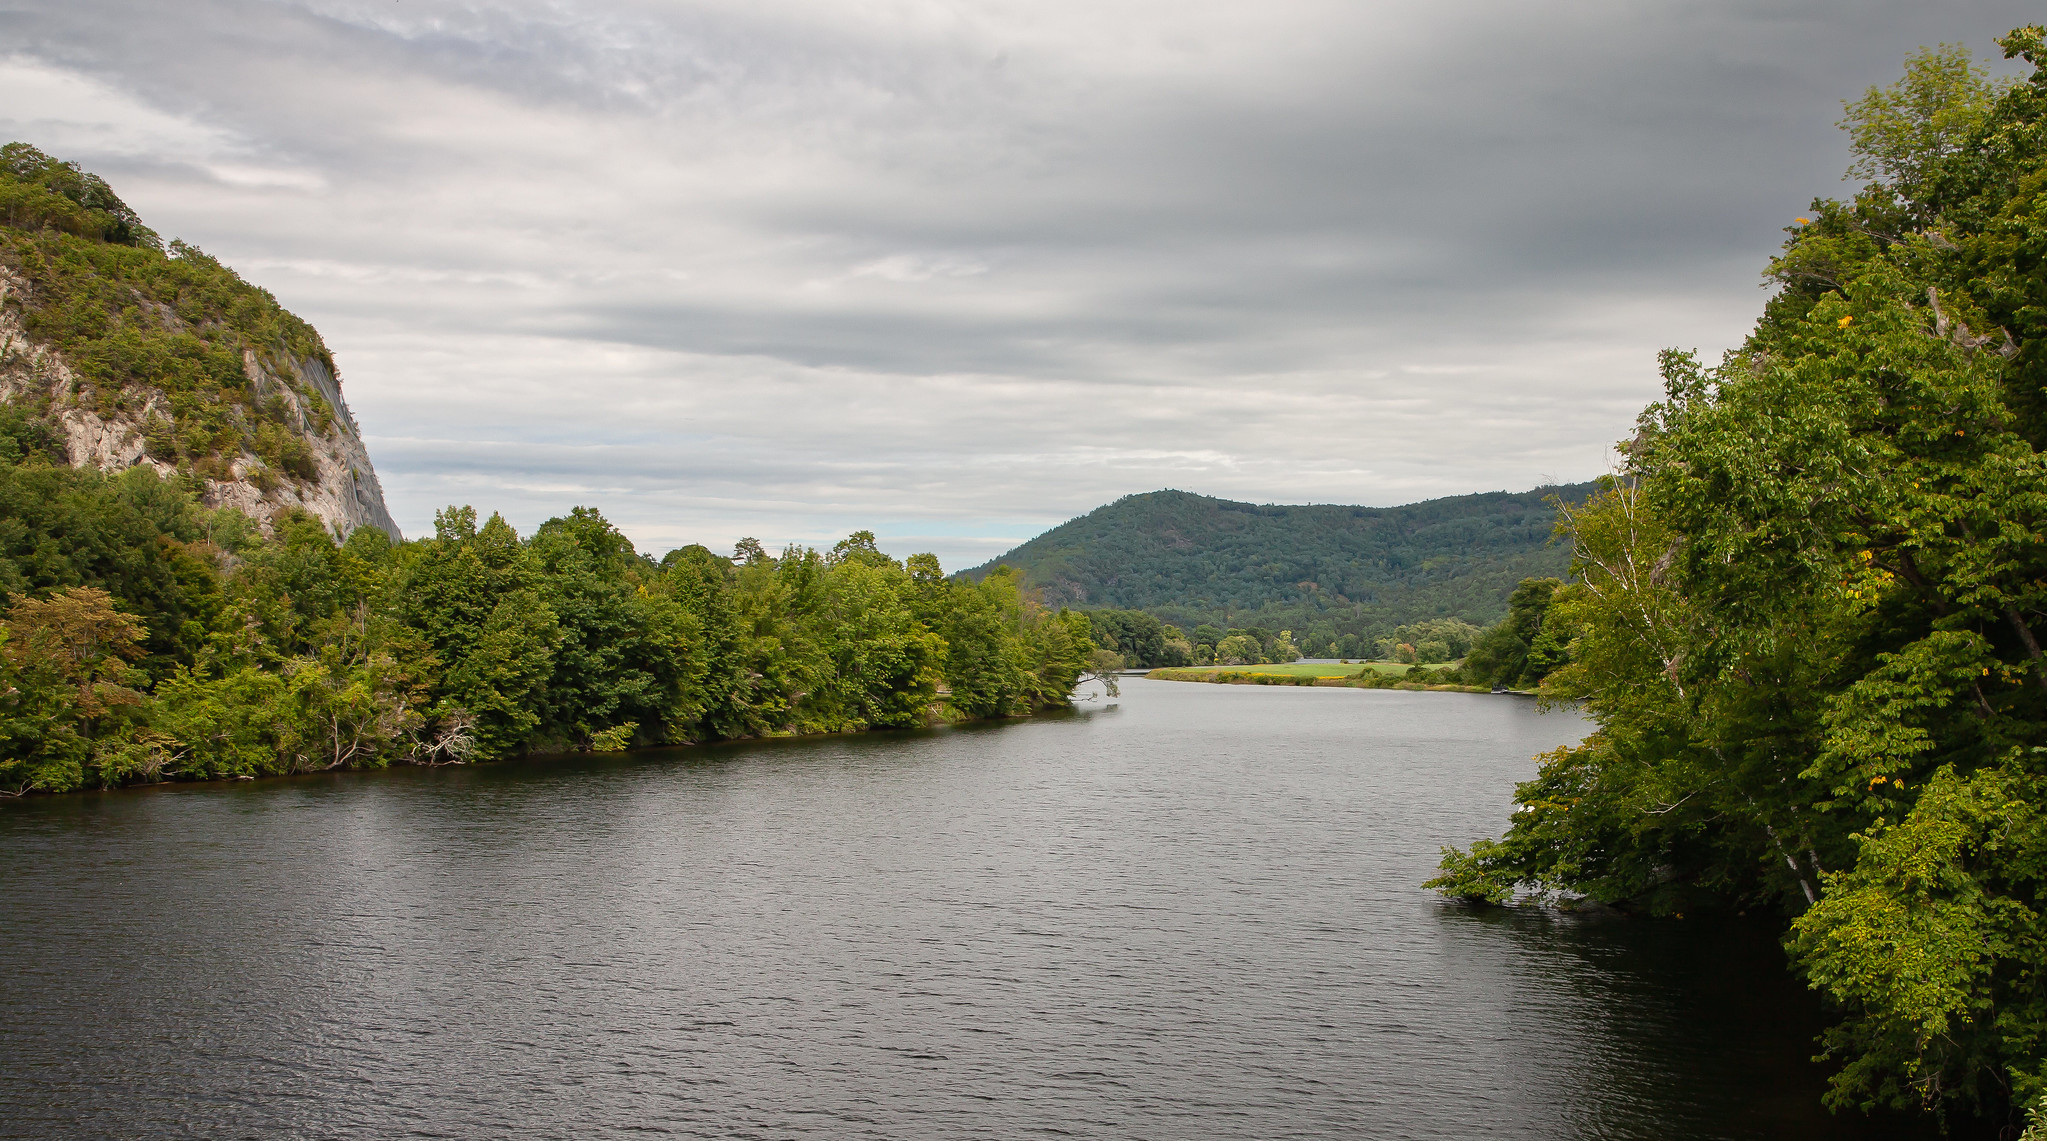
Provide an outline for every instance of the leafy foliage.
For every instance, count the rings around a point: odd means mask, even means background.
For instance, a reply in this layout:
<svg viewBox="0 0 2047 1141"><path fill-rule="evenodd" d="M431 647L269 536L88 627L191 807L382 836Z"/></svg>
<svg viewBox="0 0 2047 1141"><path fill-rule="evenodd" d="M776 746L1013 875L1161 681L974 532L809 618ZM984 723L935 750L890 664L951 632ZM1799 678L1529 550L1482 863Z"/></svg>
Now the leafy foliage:
<svg viewBox="0 0 2047 1141"><path fill-rule="evenodd" d="M1575 581L1552 588L1541 628L1568 631L1567 659L1542 681L1548 698L1582 702L1599 727L1583 744L1543 757L1504 838L1445 853L1440 891L1495 902L1527 888L1656 914L1712 906L1774 909L1788 917L1793 963L1842 1013L1825 1044L1841 1065L1830 1098L1837 1106L1918 1105L1945 1112L2033 1113L2035 1134L2047 1124L2047 663L2038 644L2047 598L2047 231L2047 56L2037 26L2000 41L2036 67L2030 80L2000 87L1951 47L1915 55L1902 82L1848 106L1859 171L1877 178L1851 202L1817 201L1769 270L1779 288L1747 343L1715 368L1673 351L1661 360L1667 398L1645 411L1622 472L1591 504L1566 512Z"/></svg>
<svg viewBox="0 0 2047 1141"><path fill-rule="evenodd" d="M400 544L367 527L340 543L306 514L280 516L268 538L238 512L204 510L186 477L62 467L42 452L16 447L0 471L0 789L14 794L172 779L220 779L336 768L483 760L520 752L589 749L746 736L924 726L934 720L1012 716L1063 705L1096 654L1085 616L1037 607L1006 574L971 583L947 580L928 554L897 564L863 531L826 553L796 547L772 558L753 543L739 565L694 546L651 561L595 511L581 507L522 538L496 514L481 522L468 506L441 512L433 538ZM39 440L32 426L17 422L0 440Z"/></svg>
<svg viewBox="0 0 2047 1141"><path fill-rule="evenodd" d="M1907 58L1904 78L1888 88L1870 87L1861 100L1846 105L1846 115L1839 125L1849 133L1855 157L1848 175L1872 180L1890 186L1908 201L1926 192L1928 179L1970 145L1999 96L2009 91L2010 81L1993 81L1965 44L1953 43L1920 50Z"/></svg>
<svg viewBox="0 0 2047 1141"><path fill-rule="evenodd" d="M1118 668L1154 668L1191 665L1195 659L1195 647L1180 630L1142 610L1088 610L1091 639L1101 648L1118 656Z"/></svg>
<svg viewBox="0 0 2047 1141"><path fill-rule="evenodd" d="M1570 660L1570 647L1575 632L1555 604L1562 582L1556 579L1524 579L1509 597L1507 617L1472 640L1459 668L1467 681L1496 688L1527 689L1539 685L1550 673Z"/></svg>

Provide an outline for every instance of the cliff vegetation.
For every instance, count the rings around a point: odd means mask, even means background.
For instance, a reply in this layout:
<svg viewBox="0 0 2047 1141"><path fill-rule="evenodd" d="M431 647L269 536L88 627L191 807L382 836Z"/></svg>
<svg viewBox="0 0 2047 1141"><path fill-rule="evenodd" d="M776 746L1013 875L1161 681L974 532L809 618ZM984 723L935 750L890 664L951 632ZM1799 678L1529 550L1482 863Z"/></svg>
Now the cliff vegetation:
<svg viewBox="0 0 2047 1141"><path fill-rule="evenodd" d="M198 490L210 505L237 505L267 526L271 513L284 507L310 510L344 532L368 523L396 535L355 425L341 399L332 357L316 330L214 259L182 241L164 242L98 177L19 142L0 147L0 397L57 426L69 461L106 467L148 466L198 477Z"/></svg>

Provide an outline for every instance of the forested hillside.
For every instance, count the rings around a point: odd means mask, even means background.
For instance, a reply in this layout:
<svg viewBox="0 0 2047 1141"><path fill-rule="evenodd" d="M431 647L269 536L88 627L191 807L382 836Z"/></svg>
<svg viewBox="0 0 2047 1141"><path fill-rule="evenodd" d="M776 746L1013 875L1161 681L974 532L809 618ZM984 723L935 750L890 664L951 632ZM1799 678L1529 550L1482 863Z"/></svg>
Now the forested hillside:
<svg viewBox="0 0 2047 1141"><path fill-rule="evenodd" d="M1004 565L1018 569L1025 584L1056 605L1148 611L1187 630L1203 625L1291 630L1312 655L1347 636L1365 648L1405 623L1450 616L1484 626L1504 616L1508 595L1522 579L1564 574L1570 548L1554 541L1555 501L1582 502L1593 485L1573 484L1519 493L1496 492L1438 499L1392 508L1253 505L1169 490L1129 496L1048 531L967 574L970 578Z"/></svg>
<svg viewBox="0 0 2047 1141"><path fill-rule="evenodd" d="M1667 397L1643 413L1620 479L1570 515L1574 581L1552 589L1543 632L1569 631L1568 659L1541 680L1550 699L1583 703L1598 727L1582 744L1545 756L1501 839L1446 852L1438 887L1452 895L1497 902L1529 890L1673 918L1718 909L1782 914L1794 968L1833 1003L1839 1017L1824 1046L1836 1065L1834 1104L1924 1106L1956 1122L1980 1113L1998 1136L2047 1137L2047 619L2047 33L2036 25L2000 42L2035 67L2029 80L2000 85L1957 44L1919 53L1900 82L1849 104L1846 122L1865 186L1851 201L1817 200L1767 270L1778 288L1744 346L1715 366L1673 350L1662 358Z"/></svg>

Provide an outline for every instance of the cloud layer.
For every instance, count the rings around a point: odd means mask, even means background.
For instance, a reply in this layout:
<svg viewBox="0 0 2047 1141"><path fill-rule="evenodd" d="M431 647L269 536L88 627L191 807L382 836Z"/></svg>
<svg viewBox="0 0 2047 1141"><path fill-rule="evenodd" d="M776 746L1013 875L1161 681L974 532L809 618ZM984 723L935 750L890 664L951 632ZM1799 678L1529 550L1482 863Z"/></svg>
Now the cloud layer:
<svg viewBox="0 0 2047 1141"><path fill-rule="evenodd" d="M2030 18L2024 3L1464 3L820 0L735 3L395 0L44 0L0 14L0 131L100 171L158 229L204 246L316 324L330 341L400 525L417 534L451 501L501 509L522 530L577 503L597 505L653 552L686 542L821 542L869 526L897 553L926 548L965 566L1115 496L1167 486L1259 501L1387 503L1594 475L1655 389L1653 353L1670 344L1716 352L1738 340L1761 303L1757 271L1808 199L1840 191L1839 101L1892 78L1914 46L1961 39L1988 55L1991 37Z"/></svg>

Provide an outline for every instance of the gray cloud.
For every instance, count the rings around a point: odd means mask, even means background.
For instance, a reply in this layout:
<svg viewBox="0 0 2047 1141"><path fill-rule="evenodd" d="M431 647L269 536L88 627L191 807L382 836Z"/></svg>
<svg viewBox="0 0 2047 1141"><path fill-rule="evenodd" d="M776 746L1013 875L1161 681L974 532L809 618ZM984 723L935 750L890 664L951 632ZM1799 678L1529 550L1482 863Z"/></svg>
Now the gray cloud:
<svg viewBox="0 0 2047 1141"><path fill-rule="evenodd" d="M730 3L390 0L67 0L0 11L0 129L106 173L154 225L221 256L324 330L402 525L420 533L449 501L499 508L523 528L579 502L597 504L650 549L688 541L824 541L862 525L961 566L1119 494L1168 486L1255 500L1383 503L1593 475L1655 389L1653 353L1670 343L1715 352L1739 339L1763 298L1756 275L1793 213L1840 186L1839 100L1891 79L1915 45L1961 39L1978 48L2031 13L2023 3L1374 4L1324 3Z"/></svg>

